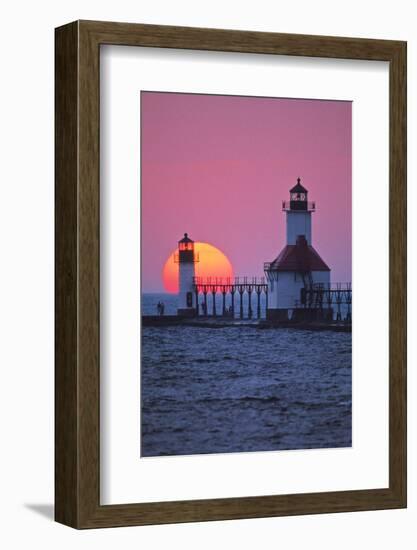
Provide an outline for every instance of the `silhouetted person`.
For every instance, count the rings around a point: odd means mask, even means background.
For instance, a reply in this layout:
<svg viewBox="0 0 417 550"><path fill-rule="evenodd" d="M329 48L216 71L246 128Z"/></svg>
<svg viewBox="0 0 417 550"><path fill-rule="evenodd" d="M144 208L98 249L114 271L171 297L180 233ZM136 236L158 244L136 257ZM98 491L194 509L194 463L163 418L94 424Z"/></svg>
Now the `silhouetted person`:
<svg viewBox="0 0 417 550"><path fill-rule="evenodd" d="M163 302L161 302L160 305L160 315L164 315L164 312L165 306Z"/></svg>

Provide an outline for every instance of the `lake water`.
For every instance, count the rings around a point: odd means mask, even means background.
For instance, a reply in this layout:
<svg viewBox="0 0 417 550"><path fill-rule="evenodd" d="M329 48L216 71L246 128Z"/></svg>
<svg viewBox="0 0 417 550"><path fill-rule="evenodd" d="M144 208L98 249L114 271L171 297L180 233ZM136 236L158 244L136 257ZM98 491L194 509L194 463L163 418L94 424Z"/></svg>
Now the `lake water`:
<svg viewBox="0 0 417 550"><path fill-rule="evenodd" d="M238 326L219 328L169 326L161 328L142 327L141 388L141 456L150 456L259 451L295 449L349 447L352 441L351 368L351 334L327 331L304 331L296 329L261 329ZM155 314L158 301L163 300L167 314L176 312L176 295L143 295L142 314Z"/></svg>

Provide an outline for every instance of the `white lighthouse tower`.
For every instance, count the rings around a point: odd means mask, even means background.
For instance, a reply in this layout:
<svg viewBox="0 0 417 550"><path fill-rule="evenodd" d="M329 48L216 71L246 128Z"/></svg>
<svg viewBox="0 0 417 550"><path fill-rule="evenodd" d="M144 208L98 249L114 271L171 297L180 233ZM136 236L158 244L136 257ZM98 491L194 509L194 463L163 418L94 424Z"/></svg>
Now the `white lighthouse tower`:
<svg viewBox="0 0 417 550"><path fill-rule="evenodd" d="M308 192L298 177L297 183L290 191L290 201L283 201L282 208L286 215L286 245L277 257L271 262L265 263L264 268L268 283L268 298L267 319L274 320L286 320L293 315L294 310L300 307L303 290L321 285L327 289L330 284L330 270L312 245L312 214L315 210L315 203L308 202ZM307 312L305 308L302 312L305 316Z"/></svg>
<svg viewBox="0 0 417 550"><path fill-rule="evenodd" d="M196 301L194 289L195 264L198 260L198 256L194 250L194 241L189 238L187 233L185 233L183 238L178 243L178 251L175 256L175 260L179 265L179 284L178 307L177 312L179 316L186 317L192 317L196 315Z"/></svg>

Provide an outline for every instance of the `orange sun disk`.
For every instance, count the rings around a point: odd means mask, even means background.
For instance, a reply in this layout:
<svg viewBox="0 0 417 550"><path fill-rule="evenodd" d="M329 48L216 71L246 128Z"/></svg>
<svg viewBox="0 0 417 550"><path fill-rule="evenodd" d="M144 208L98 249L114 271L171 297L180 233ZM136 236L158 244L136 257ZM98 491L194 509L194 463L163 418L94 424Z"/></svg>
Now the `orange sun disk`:
<svg viewBox="0 0 417 550"><path fill-rule="evenodd" d="M198 256L199 260L195 265L195 273L197 277L221 277L225 278L229 277L233 277L233 270L232 265L226 255L213 245L201 242L195 242L194 247L195 251ZM174 250L165 262L162 273L163 282L165 290L170 293L178 293L178 280L179 276L178 269L178 264L174 260L175 254L178 250Z"/></svg>

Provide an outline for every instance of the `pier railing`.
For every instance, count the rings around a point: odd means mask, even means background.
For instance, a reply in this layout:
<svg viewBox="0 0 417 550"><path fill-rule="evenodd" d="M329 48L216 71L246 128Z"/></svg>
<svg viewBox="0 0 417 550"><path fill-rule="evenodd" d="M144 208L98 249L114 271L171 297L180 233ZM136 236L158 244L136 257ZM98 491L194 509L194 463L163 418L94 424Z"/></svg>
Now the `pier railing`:
<svg viewBox="0 0 417 550"><path fill-rule="evenodd" d="M301 289L300 301L296 305L297 308L305 308L332 311L336 306L336 320L339 321L343 320L351 322L352 294L352 287L351 283L315 283L310 286ZM342 309L345 309L345 315L342 314Z"/></svg>
<svg viewBox="0 0 417 550"><path fill-rule="evenodd" d="M268 308L268 284L265 277L193 277L193 290L195 294L196 315L204 317L217 316L236 318L260 319L266 316L266 312ZM300 289L300 299L295 301L293 308L297 310L319 310L337 321L351 322L352 296L352 283L313 283Z"/></svg>
<svg viewBox="0 0 417 550"><path fill-rule="evenodd" d="M220 287L225 286L233 286L242 285L246 286L261 285L266 285L265 277L263 276L259 277L238 276L234 277L194 277L193 280L194 285L203 287L207 285L210 286L216 286Z"/></svg>
<svg viewBox="0 0 417 550"><path fill-rule="evenodd" d="M216 302L216 296L221 294L221 316L235 318L237 312L239 318L244 319L244 310L247 309L247 318L252 319L256 313L257 318L263 317L261 295L265 294L265 311L267 306L268 285L265 280L265 277L242 277L238 276L233 278L229 277L194 277L193 282L193 286L196 297L196 301L197 315L209 316L207 296L211 296L212 316L217 316L218 312ZM253 296L256 296L256 308L253 304ZM201 294L203 298L202 303L198 302ZM247 301L247 308L244 308L244 301ZM226 305L228 301L231 305Z"/></svg>

